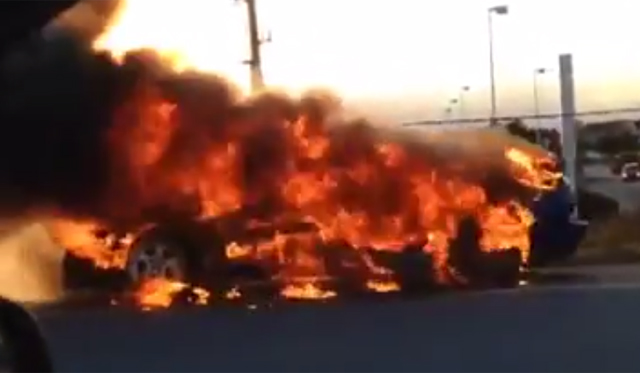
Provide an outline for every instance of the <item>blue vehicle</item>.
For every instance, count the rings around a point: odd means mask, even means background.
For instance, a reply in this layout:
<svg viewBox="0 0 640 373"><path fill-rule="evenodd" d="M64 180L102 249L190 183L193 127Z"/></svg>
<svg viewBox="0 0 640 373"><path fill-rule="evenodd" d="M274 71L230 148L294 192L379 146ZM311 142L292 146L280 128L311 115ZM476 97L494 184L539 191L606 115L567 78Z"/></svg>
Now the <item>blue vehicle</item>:
<svg viewBox="0 0 640 373"><path fill-rule="evenodd" d="M563 180L555 190L544 193L535 202L532 209L536 221L531 229L531 240L532 244L530 262L530 267L540 267L550 263L567 259L577 251L579 245L586 233L588 222L577 218L576 199L572 192L567 178L563 178Z"/></svg>

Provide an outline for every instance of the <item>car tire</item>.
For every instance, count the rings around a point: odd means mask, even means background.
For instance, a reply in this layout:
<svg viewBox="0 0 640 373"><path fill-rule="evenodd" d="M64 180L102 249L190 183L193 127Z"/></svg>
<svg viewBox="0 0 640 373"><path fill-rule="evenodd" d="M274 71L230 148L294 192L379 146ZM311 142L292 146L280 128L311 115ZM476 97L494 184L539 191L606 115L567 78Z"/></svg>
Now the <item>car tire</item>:
<svg viewBox="0 0 640 373"><path fill-rule="evenodd" d="M199 281L200 271L198 263L202 262L202 250L187 237L177 232L166 230L160 226L144 232L135 239L130 248L124 269L131 285L138 284L149 278L159 278L193 284Z"/></svg>

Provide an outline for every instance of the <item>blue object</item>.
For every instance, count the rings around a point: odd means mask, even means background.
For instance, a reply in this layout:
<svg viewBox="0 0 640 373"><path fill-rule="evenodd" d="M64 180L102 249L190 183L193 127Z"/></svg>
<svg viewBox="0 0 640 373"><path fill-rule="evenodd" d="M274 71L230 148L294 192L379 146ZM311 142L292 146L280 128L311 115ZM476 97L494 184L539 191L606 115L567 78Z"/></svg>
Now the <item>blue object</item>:
<svg viewBox="0 0 640 373"><path fill-rule="evenodd" d="M543 194L531 207L536 221L530 230L531 245L530 266L542 266L549 263L566 259L575 253L586 232L589 223L577 219L573 214L575 206L571 190L564 182L554 190Z"/></svg>

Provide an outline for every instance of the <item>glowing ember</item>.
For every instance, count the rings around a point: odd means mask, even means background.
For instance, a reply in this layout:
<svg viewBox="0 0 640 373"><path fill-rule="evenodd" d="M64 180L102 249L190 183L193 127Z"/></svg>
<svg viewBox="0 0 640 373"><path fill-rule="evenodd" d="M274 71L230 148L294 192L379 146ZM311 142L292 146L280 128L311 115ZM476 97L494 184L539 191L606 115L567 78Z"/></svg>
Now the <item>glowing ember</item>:
<svg viewBox="0 0 640 373"><path fill-rule="evenodd" d="M134 295L135 303L144 310L149 310L161 308L166 308L172 305L176 296L190 287L188 284L159 278L154 278L143 282ZM198 288L191 289L193 296L190 300L193 304L200 305L208 304L210 293L204 289Z"/></svg>
<svg viewBox="0 0 640 373"><path fill-rule="evenodd" d="M241 298L242 295L239 290L235 287L231 289L225 294L225 296L226 298L231 300Z"/></svg>
<svg viewBox="0 0 640 373"><path fill-rule="evenodd" d="M192 290L194 296L191 300L193 304L198 305L205 305L209 304L210 298L210 292L202 288L198 287L193 287Z"/></svg>
<svg viewBox="0 0 640 373"><path fill-rule="evenodd" d="M371 280L367 282L367 288L375 292L382 293L396 292L401 290L399 285L392 281L381 281Z"/></svg>
<svg viewBox="0 0 640 373"><path fill-rule="evenodd" d="M160 278L156 278L143 282L138 290L135 294L136 303L143 309L166 308L172 304L175 296L188 287L188 285L180 282L174 282Z"/></svg>
<svg viewBox="0 0 640 373"><path fill-rule="evenodd" d="M246 246L242 246L235 242L232 242L226 246L226 257L230 259L239 258L250 256L253 250L252 247Z"/></svg>
<svg viewBox="0 0 640 373"><path fill-rule="evenodd" d="M336 292L328 290L324 290L319 287L315 284L311 283L305 283L301 285L293 285L291 284L284 287L280 294L286 298L293 299L304 299L309 300L313 299L317 300L333 298L333 297L338 296Z"/></svg>

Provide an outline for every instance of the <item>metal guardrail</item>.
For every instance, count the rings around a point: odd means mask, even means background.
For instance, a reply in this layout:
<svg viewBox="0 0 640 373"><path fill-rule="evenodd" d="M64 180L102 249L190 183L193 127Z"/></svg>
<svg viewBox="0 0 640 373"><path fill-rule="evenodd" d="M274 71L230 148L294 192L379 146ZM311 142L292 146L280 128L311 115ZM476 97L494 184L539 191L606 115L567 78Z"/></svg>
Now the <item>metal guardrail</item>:
<svg viewBox="0 0 640 373"><path fill-rule="evenodd" d="M599 116L617 114L632 114L630 113L640 114L640 107L633 107L631 108L617 108L605 110L584 111L571 114L572 113L550 113L534 115L529 114L510 116L504 116L493 118L494 121L499 122L506 122L518 119L522 120L539 119L554 119L569 115L577 117ZM445 119L441 120L429 120L408 122L402 123L402 126L410 127L411 126L424 126L448 124L465 124L490 123L492 118L488 117L477 117L475 118Z"/></svg>

